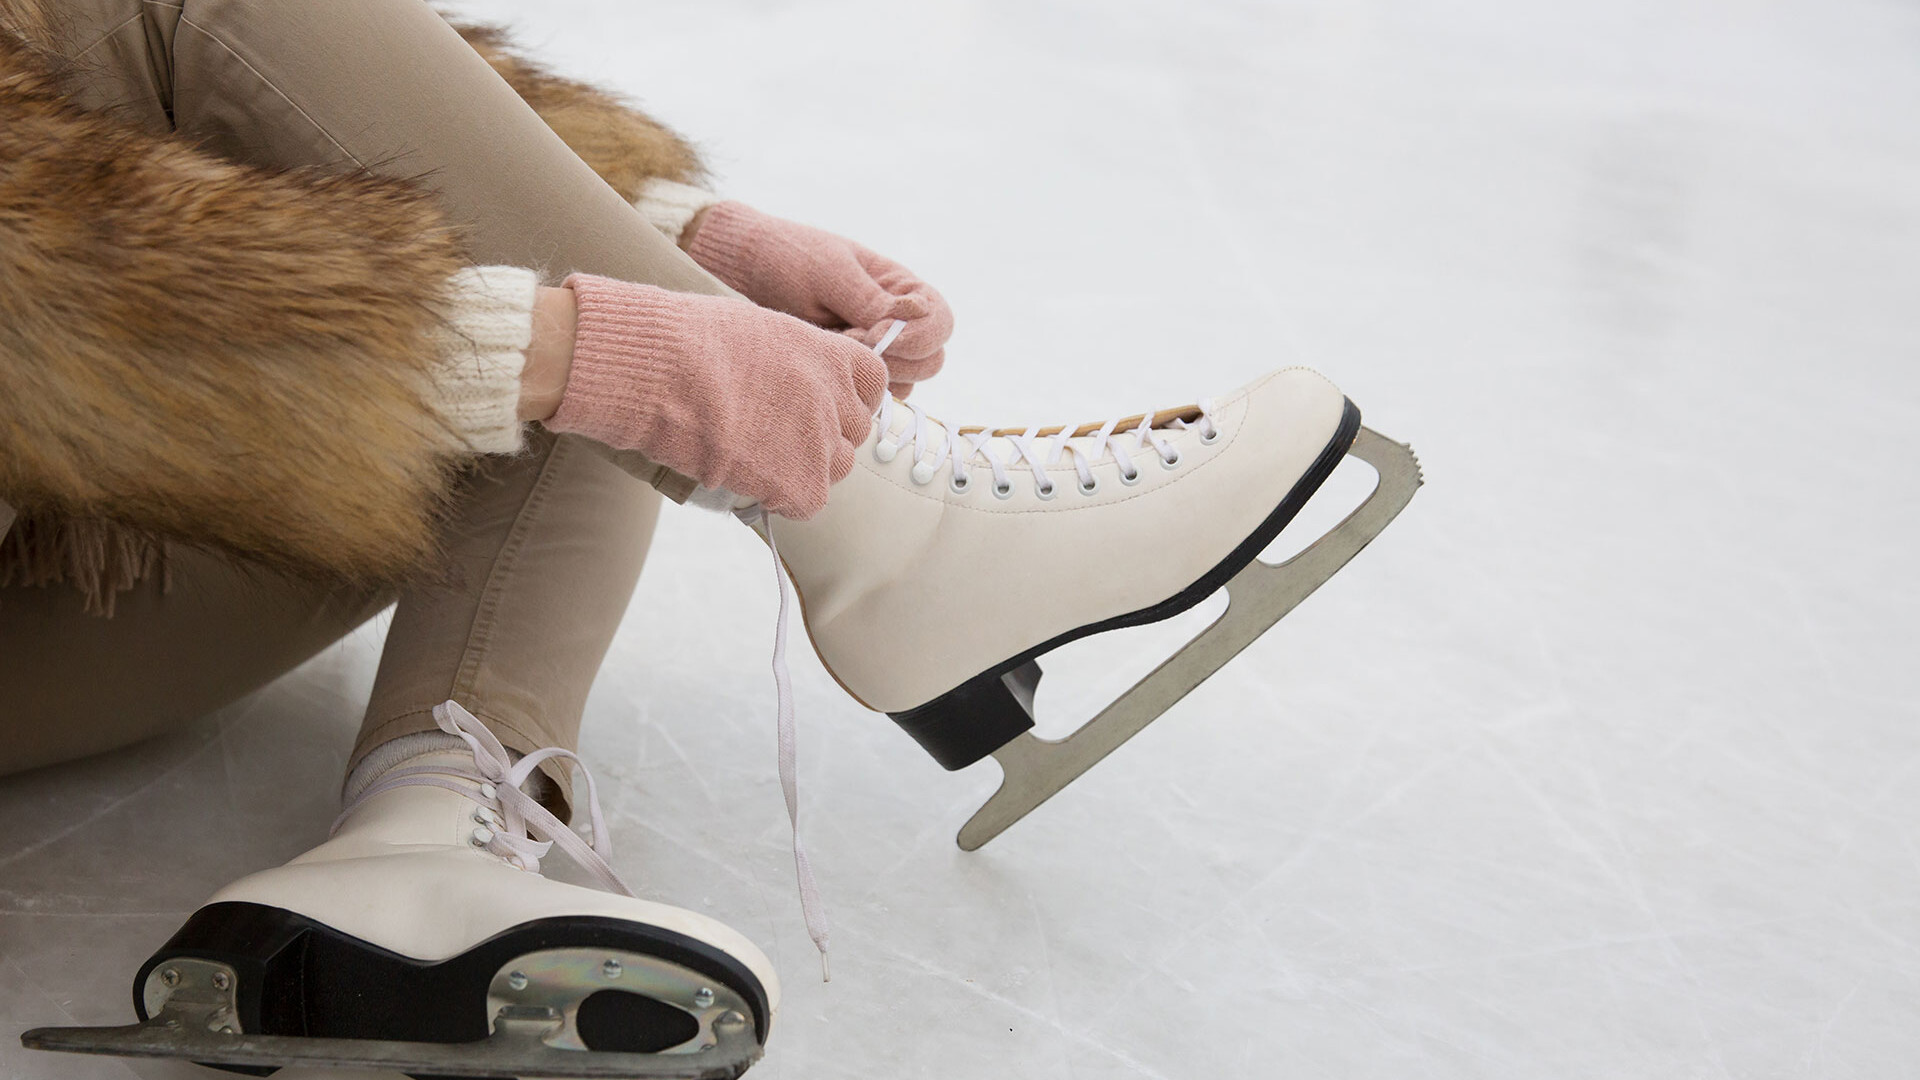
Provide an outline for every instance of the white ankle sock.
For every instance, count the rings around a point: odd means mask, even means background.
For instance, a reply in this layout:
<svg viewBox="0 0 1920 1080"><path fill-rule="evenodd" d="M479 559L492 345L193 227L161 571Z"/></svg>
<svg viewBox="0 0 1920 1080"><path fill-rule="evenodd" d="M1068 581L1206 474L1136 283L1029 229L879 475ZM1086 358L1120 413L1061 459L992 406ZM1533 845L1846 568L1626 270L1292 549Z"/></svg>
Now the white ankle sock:
<svg viewBox="0 0 1920 1080"><path fill-rule="evenodd" d="M351 803L385 774L422 756L452 751L470 758L472 753L459 737L435 731L409 734L378 745L368 752L346 778L342 794L343 805ZM536 771L522 786L528 795L549 808L556 807L560 802L558 785L543 773ZM508 751L512 760L518 761L523 755L515 751Z"/></svg>

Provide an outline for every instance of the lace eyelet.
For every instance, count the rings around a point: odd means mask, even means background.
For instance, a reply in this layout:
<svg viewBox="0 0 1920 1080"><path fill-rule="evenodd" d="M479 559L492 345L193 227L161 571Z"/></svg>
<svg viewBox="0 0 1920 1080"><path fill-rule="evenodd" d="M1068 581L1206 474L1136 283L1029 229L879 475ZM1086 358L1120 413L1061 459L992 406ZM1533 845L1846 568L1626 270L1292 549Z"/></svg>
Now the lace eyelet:
<svg viewBox="0 0 1920 1080"><path fill-rule="evenodd" d="M1098 492L1099 486L1099 482L1097 476L1088 481L1079 484L1078 489L1081 494L1086 496L1090 496Z"/></svg>
<svg viewBox="0 0 1920 1080"><path fill-rule="evenodd" d="M1220 440L1220 432L1218 428L1210 427L1207 432L1201 435L1199 440L1202 445L1212 445Z"/></svg>
<svg viewBox="0 0 1920 1080"><path fill-rule="evenodd" d="M485 848L494 838L494 834L491 830L484 827L474 829L471 835L471 845L477 848Z"/></svg>
<svg viewBox="0 0 1920 1080"><path fill-rule="evenodd" d="M1057 485L1050 480L1044 485L1036 485L1035 492L1036 496L1043 501L1051 500L1057 492Z"/></svg>
<svg viewBox="0 0 1920 1080"><path fill-rule="evenodd" d="M953 493L963 495L969 492L971 488L971 481L969 477L964 477L956 474L950 476L949 487Z"/></svg>
<svg viewBox="0 0 1920 1080"><path fill-rule="evenodd" d="M992 489L994 495L998 498L1003 500L1011 498L1014 492L1014 486L1010 481L995 484Z"/></svg>
<svg viewBox="0 0 1920 1080"><path fill-rule="evenodd" d="M1170 470L1178 467L1182 461L1182 457L1177 450L1176 450L1171 458L1162 457L1160 460L1163 468Z"/></svg>
<svg viewBox="0 0 1920 1080"><path fill-rule="evenodd" d="M882 463L890 463L897 455L900 448L899 444L893 443L883 439L875 444L873 451L875 459Z"/></svg>
<svg viewBox="0 0 1920 1080"><path fill-rule="evenodd" d="M490 783L483 783L480 787L480 793L489 800L496 800L498 796L497 789Z"/></svg>
<svg viewBox="0 0 1920 1080"><path fill-rule="evenodd" d="M924 485L930 482L935 474L935 468L923 461L916 461L910 472L910 477L915 484Z"/></svg>
<svg viewBox="0 0 1920 1080"><path fill-rule="evenodd" d="M1120 473L1120 482L1124 485L1131 486L1139 483L1142 475L1140 471L1136 467L1131 472Z"/></svg>

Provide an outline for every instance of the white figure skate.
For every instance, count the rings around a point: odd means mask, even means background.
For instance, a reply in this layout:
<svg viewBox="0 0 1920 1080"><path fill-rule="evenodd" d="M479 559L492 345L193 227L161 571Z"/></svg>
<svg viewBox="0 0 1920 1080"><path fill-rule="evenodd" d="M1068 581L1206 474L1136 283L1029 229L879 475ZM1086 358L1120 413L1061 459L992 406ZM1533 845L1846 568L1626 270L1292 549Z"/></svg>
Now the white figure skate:
<svg viewBox="0 0 1920 1080"><path fill-rule="evenodd" d="M604 863L604 828L588 777L593 848L519 789L539 762L566 752L544 750L513 765L492 735L455 702L435 709L442 728L467 740L473 752L438 753L388 773L344 814L333 838L284 866L247 877L218 892L139 970L133 989L140 1023L121 1028L38 1029L22 1038L32 1048L125 1056L182 1058L261 1074L286 1065L466 1078L570 1077L732 1080L759 1058L779 1001L772 964L744 937L709 916L633 898ZM618 893L548 881L536 871L550 845L562 847Z"/></svg>
<svg viewBox="0 0 1920 1080"><path fill-rule="evenodd" d="M957 842L968 851L983 845L1142 729L1292 609L1371 540L1409 501L1422 479L1412 451L1361 426L1358 410L1328 380L1304 368L1275 372L1218 401L1083 427L993 431L948 426L901 402L884 402L852 474L835 486L826 509L806 522L766 519L798 594L810 638L828 669L853 698L889 715L947 769L959 769L992 753L1004 768L1004 784L961 830ZM1175 616L1224 586L1231 601L1223 616L1091 721L1062 741L1043 740L1029 733L1041 654L1080 637ZM1277 568L1255 560L1349 452L1379 472L1377 489L1346 521Z"/></svg>

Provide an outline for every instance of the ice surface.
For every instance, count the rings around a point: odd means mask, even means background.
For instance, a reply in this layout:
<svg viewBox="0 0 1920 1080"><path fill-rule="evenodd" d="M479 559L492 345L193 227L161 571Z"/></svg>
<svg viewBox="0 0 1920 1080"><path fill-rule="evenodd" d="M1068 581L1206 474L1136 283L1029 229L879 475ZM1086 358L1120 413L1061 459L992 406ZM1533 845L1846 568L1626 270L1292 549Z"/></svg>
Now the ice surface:
<svg viewBox="0 0 1920 1080"><path fill-rule="evenodd" d="M766 946L786 977L787 1001L759 1078L1628 1077L1905 1077L1920 1072L1920 712L1913 689L1920 452L1920 65L1920 9L1886 0L1349 3L1339 0L922 2L491 1L464 10L510 21L564 70L618 84L701 141L729 193L893 253L940 286L961 316L948 372L915 399L959 421L1083 420L1191 399L1285 362L1312 363L1344 386L1378 429L1417 446L1430 482L1401 519L1314 599L1129 747L977 855L956 851L951 835L997 781L992 765L948 777L887 722L848 703L803 648L796 656L806 826L834 924L835 981L823 987L800 919L775 768L768 659L774 600L764 548L725 520L672 512L590 707L586 748L616 821L619 867L649 896L712 911ZM319 839L380 643L374 625L270 689L183 732L104 759L0 782L0 1014L8 1026L125 1020L131 970L214 887ZM1090 713L1118 669L1144 669L1167 641L1147 635L1084 646L1049 675L1049 704ZM205 1076L190 1066L32 1056L0 1039L0 1075L58 1079Z"/></svg>

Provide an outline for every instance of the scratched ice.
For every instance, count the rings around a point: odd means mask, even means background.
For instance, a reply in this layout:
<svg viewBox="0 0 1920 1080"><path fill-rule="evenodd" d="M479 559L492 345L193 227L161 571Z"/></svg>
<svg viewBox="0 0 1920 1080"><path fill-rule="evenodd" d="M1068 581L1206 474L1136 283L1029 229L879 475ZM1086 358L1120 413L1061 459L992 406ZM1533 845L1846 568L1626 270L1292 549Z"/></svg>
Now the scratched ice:
<svg viewBox="0 0 1920 1080"><path fill-rule="evenodd" d="M796 640L805 822L835 924L834 982L820 985L794 899L765 670L774 609L762 547L732 522L672 512L590 705L585 749L617 818L618 867L648 895L712 911L765 945L787 977L787 1002L759 1078L1607 1077L1902 1077L1920 1065L1919 708L1911 692L1920 592L1910 553L1920 529L1920 318L1919 10L1881 0L1731 4L1710 0L1370 5L1314 0L767 3L763 0L486 0L463 9L514 23L563 69L617 84L702 142L727 192L893 253L944 289L961 317L947 372L915 399L954 421L1085 420L1193 398L1286 362L1317 365L1427 464L1428 487L1372 548L1246 655L1112 759L977 855L957 852L951 834L996 782L992 765L946 776L889 724L848 702ZM125 1020L132 970L211 889L320 838L383 630L375 624L269 689L188 730L125 753L0 784L0 1014L8 1026ZM1044 704L1083 716L1172 643L1152 634L1088 644L1051 666ZM193 1066L29 1057L7 1036L0 1074L55 1079L198 1076Z"/></svg>

